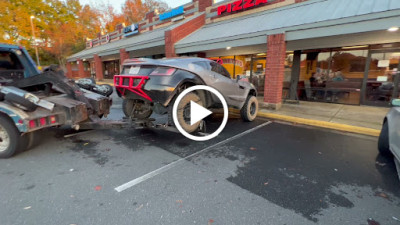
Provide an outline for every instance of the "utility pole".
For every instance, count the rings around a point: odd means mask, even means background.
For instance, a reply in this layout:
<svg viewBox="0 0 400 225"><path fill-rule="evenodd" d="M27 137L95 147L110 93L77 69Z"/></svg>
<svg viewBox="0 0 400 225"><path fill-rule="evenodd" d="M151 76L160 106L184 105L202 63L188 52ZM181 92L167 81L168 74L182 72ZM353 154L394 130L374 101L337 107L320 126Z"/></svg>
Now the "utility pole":
<svg viewBox="0 0 400 225"><path fill-rule="evenodd" d="M32 35L34 42L36 57L37 62L37 66L40 67L40 64L38 51L37 44L36 40L34 27L33 20L35 18L32 14L32 16L30 16L30 20L32 29Z"/></svg>

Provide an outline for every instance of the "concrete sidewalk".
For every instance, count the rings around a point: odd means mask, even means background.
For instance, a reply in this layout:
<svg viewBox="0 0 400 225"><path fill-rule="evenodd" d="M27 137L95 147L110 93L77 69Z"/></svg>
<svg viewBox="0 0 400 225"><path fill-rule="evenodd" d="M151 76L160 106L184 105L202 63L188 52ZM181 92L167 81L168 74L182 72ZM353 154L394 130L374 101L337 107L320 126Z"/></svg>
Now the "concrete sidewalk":
<svg viewBox="0 0 400 225"><path fill-rule="evenodd" d="M375 136L379 135L383 120L385 116L390 109L386 108L365 106L356 106L337 104L299 101L299 104L294 104L284 103L281 109L277 110L270 110L263 106L263 101L262 97L259 97L260 107L260 116L264 116L273 119L281 120L298 123L335 129L351 132L365 134Z"/></svg>

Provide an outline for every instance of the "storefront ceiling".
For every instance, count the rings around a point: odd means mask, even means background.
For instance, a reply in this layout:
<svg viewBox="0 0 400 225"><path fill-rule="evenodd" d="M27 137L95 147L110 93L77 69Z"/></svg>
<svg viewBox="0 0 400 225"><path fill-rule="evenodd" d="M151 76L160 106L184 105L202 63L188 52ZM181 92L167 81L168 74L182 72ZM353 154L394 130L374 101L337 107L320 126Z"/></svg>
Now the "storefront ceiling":
<svg viewBox="0 0 400 225"><path fill-rule="evenodd" d="M230 47L261 44L266 44L266 35L280 33L288 33L287 38L288 41L308 38L355 33L386 29L392 26L400 26L400 0L312 0L304 2L233 19L207 25L182 40L175 45L177 53L182 53L220 49L230 46ZM320 29L324 29L322 33Z"/></svg>

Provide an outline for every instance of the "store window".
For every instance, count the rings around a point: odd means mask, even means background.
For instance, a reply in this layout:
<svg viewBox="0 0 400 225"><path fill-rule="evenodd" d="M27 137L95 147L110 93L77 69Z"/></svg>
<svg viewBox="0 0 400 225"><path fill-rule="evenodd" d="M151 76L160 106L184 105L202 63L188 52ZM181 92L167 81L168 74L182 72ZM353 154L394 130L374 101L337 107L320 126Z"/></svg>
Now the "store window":
<svg viewBox="0 0 400 225"><path fill-rule="evenodd" d="M368 49L357 50L329 49L330 50L309 51L303 53L301 57L299 81L297 94L299 100L326 102L340 103L345 104L360 104L361 90L365 69L366 60L368 55Z"/></svg>
<svg viewBox="0 0 400 225"><path fill-rule="evenodd" d="M103 62L104 66L104 78L107 79L113 79L114 75L116 75L120 74L120 64L119 60L112 60L114 61L109 61Z"/></svg>
<svg viewBox="0 0 400 225"><path fill-rule="evenodd" d="M365 103L370 105L383 106L388 106L392 98L399 97L400 84L399 80L400 62L400 51L390 50L391 51L379 52L371 52L371 59L367 76L367 80L365 94Z"/></svg>

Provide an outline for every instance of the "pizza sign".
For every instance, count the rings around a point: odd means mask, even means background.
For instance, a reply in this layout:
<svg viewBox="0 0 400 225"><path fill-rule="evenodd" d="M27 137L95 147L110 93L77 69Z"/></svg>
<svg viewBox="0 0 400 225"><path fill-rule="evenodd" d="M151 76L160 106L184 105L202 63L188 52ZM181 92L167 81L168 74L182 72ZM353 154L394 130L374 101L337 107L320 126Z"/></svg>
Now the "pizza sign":
<svg viewBox="0 0 400 225"><path fill-rule="evenodd" d="M217 12L218 10L218 15L220 15L224 13L229 13L238 11L245 10L258 6L263 4L267 4L268 2L268 0L240 0L224 5L219 6Z"/></svg>

